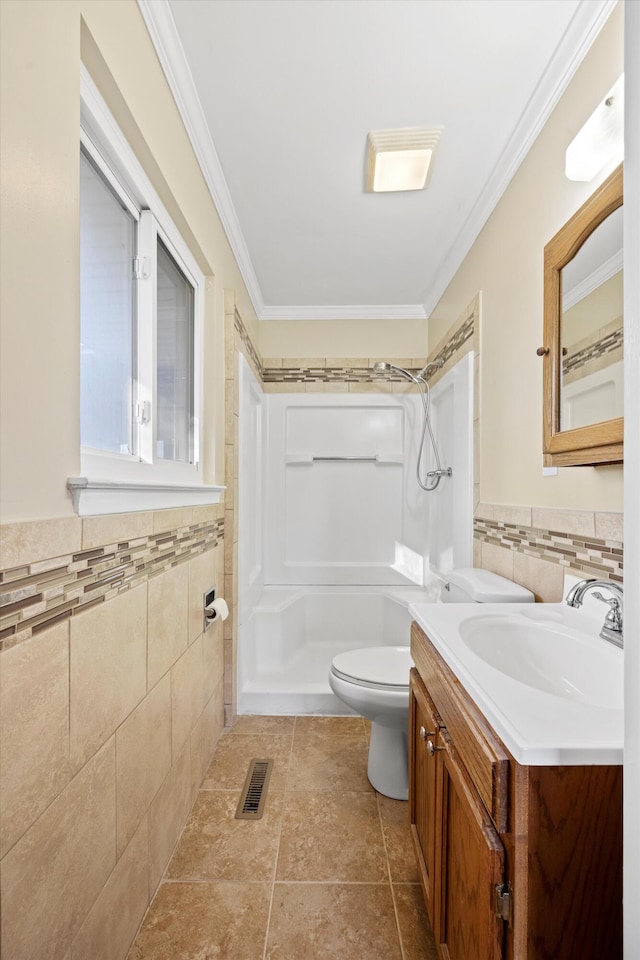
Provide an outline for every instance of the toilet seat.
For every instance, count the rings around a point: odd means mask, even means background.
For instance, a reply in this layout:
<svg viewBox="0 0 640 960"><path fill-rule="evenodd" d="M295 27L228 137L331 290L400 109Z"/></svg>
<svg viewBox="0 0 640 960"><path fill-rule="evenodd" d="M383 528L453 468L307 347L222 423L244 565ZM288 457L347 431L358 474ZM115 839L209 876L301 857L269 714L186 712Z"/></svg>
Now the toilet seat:
<svg viewBox="0 0 640 960"><path fill-rule="evenodd" d="M334 658L331 668L332 673L346 682L369 688L391 692L408 691L409 685L409 672L413 664L410 654L410 648L406 646L389 647L377 647L361 648L341 653Z"/></svg>

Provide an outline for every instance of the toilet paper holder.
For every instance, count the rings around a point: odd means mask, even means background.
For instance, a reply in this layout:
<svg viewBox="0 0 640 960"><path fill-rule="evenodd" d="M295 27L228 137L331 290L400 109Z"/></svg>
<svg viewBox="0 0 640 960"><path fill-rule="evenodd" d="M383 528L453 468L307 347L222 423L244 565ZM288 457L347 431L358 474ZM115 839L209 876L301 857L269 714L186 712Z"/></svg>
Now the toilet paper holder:
<svg viewBox="0 0 640 960"><path fill-rule="evenodd" d="M219 621L224 621L229 615L229 609L227 604L223 597L216 597L216 587L210 589L203 594L204 611L203 609L203 631L206 631L212 623Z"/></svg>

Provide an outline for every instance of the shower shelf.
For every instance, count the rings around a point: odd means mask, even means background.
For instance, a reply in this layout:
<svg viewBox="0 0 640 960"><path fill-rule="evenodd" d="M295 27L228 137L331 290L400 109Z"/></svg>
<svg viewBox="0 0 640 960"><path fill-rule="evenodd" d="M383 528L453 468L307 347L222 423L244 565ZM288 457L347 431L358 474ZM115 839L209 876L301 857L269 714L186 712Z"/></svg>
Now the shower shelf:
<svg viewBox="0 0 640 960"><path fill-rule="evenodd" d="M374 463L379 465L398 464L404 464L405 458L401 455L389 455L385 454L365 455L356 455L352 456L344 455L327 455L295 454L293 455L285 455L285 463L289 465L298 464L331 463Z"/></svg>

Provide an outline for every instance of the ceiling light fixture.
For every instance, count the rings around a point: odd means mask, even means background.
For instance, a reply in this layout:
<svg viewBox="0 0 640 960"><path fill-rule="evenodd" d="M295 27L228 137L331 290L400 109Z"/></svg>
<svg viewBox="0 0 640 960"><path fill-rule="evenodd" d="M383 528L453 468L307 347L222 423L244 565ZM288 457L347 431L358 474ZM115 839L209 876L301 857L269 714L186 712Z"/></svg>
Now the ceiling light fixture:
<svg viewBox="0 0 640 960"><path fill-rule="evenodd" d="M624 74L622 74L606 96L589 118L566 150L565 171L566 177L573 181L589 182L607 165L616 166L622 161L624 153Z"/></svg>
<svg viewBox="0 0 640 960"><path fill-rule="evenodd" d="M426 188L430 180L434 156L443 128L439 127L430 129L418 128L407 128L392 130L375 131L368 133L367 144L366 191L371 192L389 192L422 190Z"/></svg>

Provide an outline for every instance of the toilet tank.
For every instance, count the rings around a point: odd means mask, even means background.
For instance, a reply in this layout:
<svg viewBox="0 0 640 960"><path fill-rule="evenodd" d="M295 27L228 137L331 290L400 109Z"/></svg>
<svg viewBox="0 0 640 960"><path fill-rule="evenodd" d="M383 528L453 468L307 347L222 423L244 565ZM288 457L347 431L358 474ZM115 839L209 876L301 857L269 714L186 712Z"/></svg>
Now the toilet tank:
<svg viewBox="0 0 640 960"><path fill-rule="evenodd" d="M446 575L441 594L442 602L448 603L461 602L490 603L519 603L536 601L532 592L525 588L501 576L486 570L473 568L458 568Z"/></svg>

